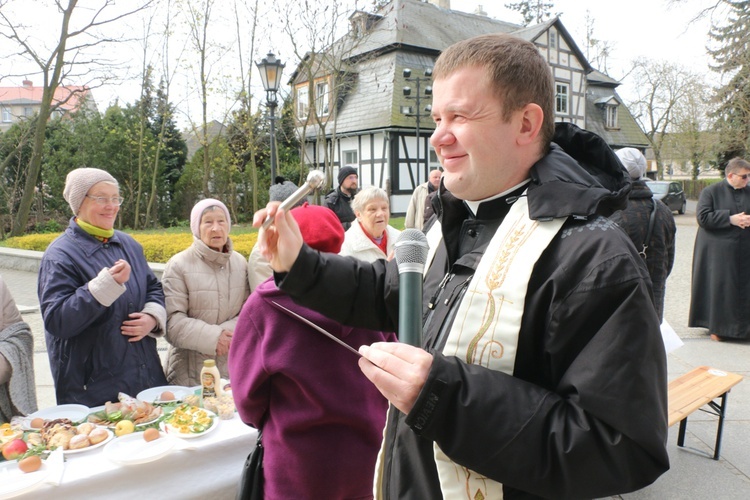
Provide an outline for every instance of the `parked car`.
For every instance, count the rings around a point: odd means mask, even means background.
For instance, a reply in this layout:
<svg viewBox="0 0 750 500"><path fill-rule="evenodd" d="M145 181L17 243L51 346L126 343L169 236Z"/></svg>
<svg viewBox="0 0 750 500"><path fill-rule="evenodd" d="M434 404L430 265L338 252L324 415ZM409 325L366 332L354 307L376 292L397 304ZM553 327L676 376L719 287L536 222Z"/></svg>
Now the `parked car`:
<svg viewBox="0 0 750 500"><path fill-rule="evenodd" d="M672 211L676 211L680 214L684 214L686 209L686 196L681 182L677 181L650 181L646 183L653 193L655 199L659 199L667 205Z"/></svg>

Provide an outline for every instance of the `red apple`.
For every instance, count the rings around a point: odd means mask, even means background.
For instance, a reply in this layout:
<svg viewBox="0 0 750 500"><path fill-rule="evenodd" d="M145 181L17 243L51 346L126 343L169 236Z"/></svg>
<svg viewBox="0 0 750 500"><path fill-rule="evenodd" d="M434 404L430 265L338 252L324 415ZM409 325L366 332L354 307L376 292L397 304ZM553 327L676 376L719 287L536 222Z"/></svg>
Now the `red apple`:
<svg viewBox="0 0 750 500"><path fill-rule="evenodd" d="M16 459L28 451L28 447L26 443L21 439L14 439L5 445L2 450L2 454L5 459L9 461Z"/></svg>

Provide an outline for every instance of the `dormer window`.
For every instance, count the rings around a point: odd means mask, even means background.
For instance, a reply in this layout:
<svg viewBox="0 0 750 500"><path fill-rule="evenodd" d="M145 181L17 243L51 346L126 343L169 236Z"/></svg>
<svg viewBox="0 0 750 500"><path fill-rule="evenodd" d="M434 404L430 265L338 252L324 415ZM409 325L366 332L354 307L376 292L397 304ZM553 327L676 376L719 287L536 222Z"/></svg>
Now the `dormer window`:
<svg viewBox="0 0 750 500"><path fill-rule="evenodd" d="M329 114L329 89L328 82L320 82L316 84L316 111L319 116L324 116Z"/></svg>
<svg viewBox="0 0 750 500"><path fill-rule="evenodd" d="M300 120L304 120L307 118L309 110L309 95L307 83L297 89L297 118Z"/></svg>
<svg viewBox="0 0 750 500"><path fill-rule="evenodd" d="M605 107L606 113L606 128L615 129L619 128L618 123L618 106L613 104L609 104Z"/></svg>

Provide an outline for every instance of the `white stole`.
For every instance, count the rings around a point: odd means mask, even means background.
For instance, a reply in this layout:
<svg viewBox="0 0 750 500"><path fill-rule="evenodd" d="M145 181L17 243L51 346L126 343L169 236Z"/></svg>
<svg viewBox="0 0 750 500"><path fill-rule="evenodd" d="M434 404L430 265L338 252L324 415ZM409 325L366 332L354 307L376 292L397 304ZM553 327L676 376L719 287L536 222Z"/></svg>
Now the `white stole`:
<svg viewBox="0 0 750 500"><path fill-rule="evenodd" d="M561 228L566 219L562 218L542 222L529 219L527 198L523 195L515 202L490 242L463 297L443 351L444 355L457 357L466 363L478 365L512 375L529 279L537 261ZM503 499L503 485L453 462L434 444L435 458L444 499Z"/></svg>
<svg viewBox="0 0 750 500"><path fill-rule="evenodd" d="M457 357L465 362L482 366L512 375L528 283L535 264L565 222L566 217L545 221L530 220L526 196L521 196L513 205L490 242L463 297L443 351L444 355ZM447 499L503 499L502 484L453 462L434 444L434 451L443 497ZM429 248L425 272L432 262L442 237L441 225L437 221L427 233ZM382 486L384 457L384 445L377 459L375 479L375 498L383 498Z"/></svg>

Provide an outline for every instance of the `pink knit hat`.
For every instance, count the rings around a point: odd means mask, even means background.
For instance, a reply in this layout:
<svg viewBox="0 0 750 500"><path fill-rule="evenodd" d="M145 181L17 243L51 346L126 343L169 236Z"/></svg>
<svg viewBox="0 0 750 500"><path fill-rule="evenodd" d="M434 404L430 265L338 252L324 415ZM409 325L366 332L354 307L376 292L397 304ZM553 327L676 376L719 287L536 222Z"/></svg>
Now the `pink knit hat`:
<svg viewBox="0 0 750 500"><path fill-rule="evenodd" d="M208 198L209 199L204 199L195 204L191 211L190 224L191 231L196 238L200 238L200 224L203 213L208 207L216 206L220 208L224 211L227 221L227 233L231 232L231 219L230 214L226 206L219 200Z"/></svg>
<svg viewBox="0 0 750 500"><path fill-rule="evenodd" d="M118 185L117 180L109 173L101 169L84 167L75 169L71 171L67 174L63 194L64 199L68 202L74 214L77 215L81 205L88 191L96 184L100 182L109 182Z"/></svg>

